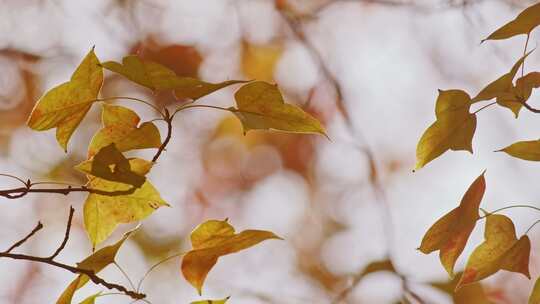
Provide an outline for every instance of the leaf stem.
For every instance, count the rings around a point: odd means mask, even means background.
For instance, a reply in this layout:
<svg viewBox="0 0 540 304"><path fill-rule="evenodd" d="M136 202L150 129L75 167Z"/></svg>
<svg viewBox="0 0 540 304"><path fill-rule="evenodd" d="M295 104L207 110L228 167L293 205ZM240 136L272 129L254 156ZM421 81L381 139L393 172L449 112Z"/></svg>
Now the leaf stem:
<svg viewBox="0 0 540 304"><path fill-rule="evenodd" d="M140 292L140 290L142 286L142 284L148 275L156 268L167 261L171 260L172 259L186 254L188 252L182 252L175 254L164 259L156 263L150 267L144 275L139 281L137 287L137 292Z"/></svg>
<svg viewBox="0 0 540 304"><path fill-rule="evenodd" d="M113 97L108 97L96 99L93 101L105 101L121 99L135 101L140 102L150 107L160 114L164 119L165 117L165 116L163 112L161 110L151 103L147 101L137 98L125 96L111 96Z"/></svg>
<svg viewBox="0 0 540 304"><path fill-rule="evenodd" d="M532 228L538 224L539 222L540 224L540 220L535 221L529 228L528 228L524 234L528 234Z"/></svg>
<svg viewBox="0 0 540 304"><path fill-rule="evenodd" d="M485 211L483 211L488 213L478 218L481 219L485 218L488 216L499 212L505 210L515 208L526 208L533 209L537 211L540 211L540 208L533 206L529 205L525 205L521 204L522 205L513 205L500 208L490 212Z"/></svg>
<svg viewBox="0 0 540 304"><path fill-rule="evenodd" d="M128 275L126 271L115 261L113 263L117 269L121 272L124 277L125 277L129 284L132 289L135 290L135 287L132 280L131 279Z"/></svg>
<svg viewBox="0 0 540 304"><path fill-rule="evenodd" d="M474 112L472 113L475 114L493 105L497 103L498 102L494 102L490 103L480 108Z"/></svg>
<svg viewBox="0 0 540 304"><path fill-rule="evenodd" d="M527 35L527 36L524 49L523 56L524 57L522 67L521 74L522 78L524 76L525 62L526 58L525 57L527 50L530 37L530 31Z"/></svg>
<svg viewBox="0 0 540 304"><path fill-rule="evenodd" d="M182 111L186 109L193 108L209 108L221 110L224 111L233 112L236 110L233 108L226 108L217 106L198 104L190 104L188 105L179 107L172 115L174 117L177 113Z"/></svg>

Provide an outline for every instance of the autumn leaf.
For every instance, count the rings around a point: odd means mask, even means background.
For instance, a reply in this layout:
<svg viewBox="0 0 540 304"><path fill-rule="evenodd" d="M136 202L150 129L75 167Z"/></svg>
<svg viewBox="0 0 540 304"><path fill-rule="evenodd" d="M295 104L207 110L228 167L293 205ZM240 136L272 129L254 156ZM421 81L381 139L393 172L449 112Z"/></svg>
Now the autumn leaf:
<svg viewBox="0 0 540 304"><path fill-rule="evenodd" d="M98 292L98 293L92 295L88 297L78 304L95 304L95 301L97 297L101 296L102 292Z"/></svg>
<svg viewBox="0 0 540 304"><path fill-rule="evenodd" d="M225 304L230 298L230 296L220 300L206 300L194 301L190 303L192 304Z"/></svg>
<svg viewBox="0 0 540 304"><path fill-rule="evenodd" d="M540 140L533 140L529 141L523 141L517 142L509 146L495 152L504 152L513 157L525 160L534 161L540 161Z"/></svg>
<svg viewBox="0 0 540 304"><path fill-rule="evenodd" d="M244 42L242 45L242 70L245 76L249 79L255 79L268 82L273 80L274 74L275 66L282 54L283 50L283 45L276 43L261 45L255 45Z"/></svg>
<svg viewBox="0 0 540 304"><path fill-rule="evenodd" d="M318 120L294 105L285 103L283 98L277 86L262 81L258 81L244 85L235 93L235 97L237 108L228 108L241 120L245 133L250 130L259 129L267 130L270 129L288 132L299 133L317 133L326 136L325 130Z"/></svg>
<svg viewBox="0 0 540 304"><path fill-rule="evenodd" d="M246 230L236 234L234 228L226 221L212 220L208 220L197 227L191 234L192 249L184 257L182 261L181 270L186 280L197 289L198 293L202 294L202 287L208 273L217 262L219 257L237 252L253 246L265 240L272 239L281 239L272 232L260 230Z"/></svg>
<svg viewBox="0 0 540 304"><path fill-rule="evenodd" d="M540 88L540 72L531 72L522 77L518 78L516 81L516 92L518 96L523 102L527 101L530 97L532 93L532 89Z"/></svg>
<svg viewBox="0 0 540 304"><path fill-rule="evenodd" d="M484 194L486 185L483 172L471 185L463 197L458 207L452 210L441 218L431 226L423 238L419 249L422 253L427 254L438 250L441 262L444 267L450 276L453 277L453 270L455 263L462 252L473 229L479 216L478 213L480 203Z"/></svg>
<svg viewBox="0 0 540 304"><path fill-rule="evenodd" d="M92 139L88 149L88 157L91 158L102 148L114 142L117 149L122 152L139 149L158 148L162 145L159 131L155 125L151 122L145 122L138 126L140 119L138 115L133 111L125 107L107 104L103 104L103 110L102 114L103 128L96 133Z"/></svg>
<svg viewBox="0 0 540 304"><path fill-rule="evenodd" d="M122 75L136 83L154 91L169 90L173 90L177 98L181 99L185 98L195 100L212 93L218 90L231 85L245 82L247 81L234 80L226 81L219 83L210 83L189 77L178 77L173 71L162 65L151 61L144 61L134 54L123 58L122 63L111 61L106 62L101 65L111 71Z"/></svg>
<svg viewBox="0 0 540 304"><path fill-rule="evenodd" d="M94 48L92 48L72 75L70 81L64 83L46 92L37 102L29 118L27 123L30 128L40 131L56 128L56 139L62 148L67 152L67 144L71 136L89 110L91 106L96 100L103 82L103 73L99 61L94 52Z"/></svg>
<svg viewBox="0 0 540 304"><path fill-rule="evenodd" d="M510 219L503 215L493 214L487 216L484 236L486 240L475 249L469 258L462 276L456 288L457 291L461 286L478 281L491 275L502 269L508 271L521 273L530 279L529 270L530 240L526 234L518 240L516 236L514 225Z"/></svg>
<svg viewBox="0 0 540 304"><path fill-rule="evenodd" d="M540 304L540 278L538 278L535 283L532 291L528 301L528 304Z"/></svg>
<svg viewBox="0 0 540 304"><path fill-rule="evenodd" d="M488 85L478 93L479 94L472 99L473 104L474 103L491 99L496 98L497 104L511 110L517 118L522 105L520 101L524 102L528 99L521 99L513 83L515 76L529 54L535 50L532 50L523 56L515 63L510 71Z"/></svg>
<svg viewBox="0 0 540 304"><path fill-rule="evenodd" d="M94 247L106 239L120 223L128 223L141 220L151 215L154 211L163 206L169 206L160 196L158 192L150 182L147 180L141 187L126 195L105 195L94 193L90 193L85 202L83 211L85 228L88 235ZM88 188L109 192L125 191L130 189L130 186L120 183L108 181L97 177L90 177ZM149 162L138 159L131 159L130 163L132 170L136 173L142 175L146 174L151 166L148 166Z"/></svg>
<svg viewBox="0 0 540 304"><path fill-rule="evenodd" d="M416 170L421 168L450 149L455 151L462 150L468 151L472 154L472 141L476 128L476 115L468 112L472 102L468 94L461 90L439 90L439 95L436 102L436 120L424 133L418 143L416 153L417 159Z"/></svg>
<svg viewBox="0 0 540 304"><path fill-rule="evenodd" d="M93 271L96 274L109 265L115 262L115 258L117 253L123 244L138 228L138 227L128 232L117 242L115 244L104 247L98 250L76 265L80 268ZM56 304L70 304L75 292L86 284L90 280L88 276L81 274L73 281L70 284L57 300ZM90 304L94 302L86 302ZM97 297L95 294L93 298Z"/></svg>
<svg viewBox="0 0 540 304"><path fill-rule="evenodd" d="M489 300L488 295L484 289L480 282L470 284L462 287L456 291L455 288L459 280L461 273L457 273L455 277L449 281L437 282L431 282L430 285L435 288L444 292L449 295L452 299L454 304L468 304L472 303L477 304L494 304L494 302Z"/></svg>
<svg viewBox="0 0 540 304"><path fill-rule="evenodd" d="M99 178L109 181L131 185L137 188L141 187L145 183L146 179L144 176L132 171L130 162L116 147L114 143L112 143L100 149L98 153L90 160L82 163L76 167L76 168L93 176Z"/></svg>
<svg viewBox="0 0 540 304"><path fill-rule="evenodd" d="M524 10L514 19L495 31L482 41L483 42L487 40L497 40L506 39L517 35L524 34L528 35L532 30L540 24L540 18L537 17L540 16L540 2L529 7Z"/></svg>

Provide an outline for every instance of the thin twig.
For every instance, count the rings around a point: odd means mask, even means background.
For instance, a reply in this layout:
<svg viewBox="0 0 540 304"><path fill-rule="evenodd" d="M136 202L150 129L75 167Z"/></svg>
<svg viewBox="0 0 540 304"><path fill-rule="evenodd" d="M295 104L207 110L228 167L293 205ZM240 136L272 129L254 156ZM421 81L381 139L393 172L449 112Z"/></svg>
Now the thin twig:
<svg viewBox="0 0 540 304"><path fill-rule="evenodd" d="M166 147L170 141L172 136L172 121L174 117L174 115L170 115L169 110L165 109L164 119L167 124L167 134L165 139L152 159L152 163L156 163L162 153L166 148Z"/></svg>
<svg viewBox="0 0 540 304"><path fill-rule="evenodd" d="M131 187L131 188L127 190L111 191L104 191L102 190L89 188L86 186L75 187L69 186L65 188L31 188L32 184L30 184L25 187L21 187L12 189L0 190L0 197L4 197L10 199L16 199L24 196L30 193L41 193L58 194L67 195L73 192L84 192L102 195L107 196L115 196L128 195L133 193L136 189L135 187Z"/></svg>
<svg viewBox="0 0 540 304"><path fill-rule="evenodd" d="M15 243L9 248L5 251L5 253L9 253L10 252L14 249L20 246L26 242L29 239L37 232L43 228L43 226L41 222L38 222L38 223L35 227L27 236Z"/></svg>
<svg viewBox="0 0 540 304"><path fill-rule="evenodd" d="M60 253L65 247L69 238L72 223L72 219L74 214L75 209L71 206L70 205L70 210L65 232L64 238L61 244L60 245L53 254L49 257L51 260L58 256Z"/></svg>

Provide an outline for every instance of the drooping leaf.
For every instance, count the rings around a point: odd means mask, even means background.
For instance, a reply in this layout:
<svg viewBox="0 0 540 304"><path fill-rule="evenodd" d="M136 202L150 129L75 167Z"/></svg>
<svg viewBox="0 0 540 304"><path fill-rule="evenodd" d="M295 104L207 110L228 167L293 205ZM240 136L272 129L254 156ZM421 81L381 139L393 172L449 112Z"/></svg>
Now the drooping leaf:
<svg viewBox="0 0 540 304"><path fill-rule="evenodd" d="M265 240L272 239L281 239L272 232L260 230L246 230L236 234L234 229L227 221L209 220L199 225L191 234L192 249L183 257L181 268L183 275L190 284L195 287L200 295L202 292L202 287L208 273L217 262L219 257L237 252L253 246Z"/></svg>
<svg viewBox="0 0 540 304"><path fill-rule="evenodd" d="M422 240L420 247L418 248L422 253L427 254L438 250L441 262L444 267L450 276L453 277L453 270L455 263L462 252L474 227L479 216L478 213L480 203L484 194L486 185L483 172L471 185L463 197L458 207L452 210L441 218L429 228Z"/></svg>
<svg viewBox="0 0 540 304"><path fill-rule="evenodd" d="M536 27L540 24L540 18L537 17L540 16L540 2L529 7L524 10L513 20L509 22L491 34L485 39L481 41L483 42L486 40L497 40L506 39L517 35L524 34L528 34Z"/></svg>
<svg viewBox="0 0 540 304"><path fill-rule="evenodd" d="M540 278L538 278L535 283L532 291L529 297L528 304L540 304Z"/></svg>
<svg viewBox="0 0 540 304"><path fill-rule="evenodd" d="M119 151L124 152L138 149L159 148L161 144L161 140L159 131L155 125L151 122L145 122L138 126L140 119L138 115L130 109L120 106L103 104L103 110L102 114L103 128L96 133L92 139L88 149L88 157L91 158L102 148L112 143L114 143Z"/></svg>
<svg viewBox="0 0 540 304"><path fill-rule="evenodd" d="M30 128L40 131L56 128L56 139L62 148L67 152L67 144L71 136L89 110L98 95L103 82L103 72L98 60L92 48L72 75L70 81L64 83L46 92L37 102L29 118L27 123Z"/></svg>
<svg viewBox="0 0 540 304"><path fill-rule="evenodd" d="M190 303L192 304L225 304L230 298L230 296L220 300L206 300L194 301Z"/></svg>
<svg viewBox="0 0 540 304"><path fill-rule="evenodd" d="M101 291L88 297L78 304L95 304L96 299L103 293Z"/></svg>
<svg viewBox="0 0 540 304"><path fill-rule="evenodd" d="M487 294L480 282L473 283L462 287L456 291L455 288L459 280L461 273L457 273L455 277L449 281L445 281L431 282L430 285L435 288L444 292L449 295L452 299L454 304L467 304L471 303L478 304L496 304L489 299Z"/></svg>
<svg viewBox="0 0 540 304"><path fill-rule="evenodd" d="M162 65L151 61L144 61L134 54L123 58L122 63L111 61L106 62L101 65L111 71L122 75L136 83L154 91L169 90L173 90L177 98L182 99L187 98L192 100L196 100L200 98L230 85L247 82L246 81L232 80L219 83L210 83L189 77L178 77L173 71Z"/></svg>
<svg viewBox="0 0 540 304"><path fill-rule="evenodd" d="M158 192L150 182L147 180L142 186L131 193L126 195L111 196L94 193L90 193L85 202L83 211L85 228L88 235L94 247L106 239L114 230L119 224L139 221L151 215L154 211L163 206L169 206L160 196ZM109 181L95 177L91 177L88 184L89 188L108 192L125 191L130 189L129 185ZM134 167L133 171L139 173L144 172L148 167L139 162L139 168Z"/></svg>
<svg viewBox="0 0 540 304"><path fill-rule="evenodd" d="M472 141L476 128L476 115L468 112L472 102L468 94L461 90L439 90L439 94L436 104L436 116L437 120L424 132L417 146L416 155L417 157L416 170L421 168L450 149L455 151L464 150L472 153Z"/></svg>
<svg viewBox="0 0 540 304"><path fill-rule="evenodd" d="M116 147L114 143L112 143L100 149L99 152L90 160L84 162L75 167L80 171L85 172L91 175L108 181L121 183L133 186L137 188L141 187L146 181L145 177L132 170L130 161L126 158L123 155Z"/></svg>
<svg viewBox="0 0 540 304"><path fill-rule="evenodd" d="M540 140L533 140L529 141L520 141L513 144L498 151L504 152L514 157L525 160L534 161L540 161Z"/></svg>
<svg viewBox="0 0 540 304"><path fill-rule="evenodd" d="M117 253L127 238L137 230L136 228L126 233L117 243L104 247L98 250L79 263L77 263L77 266L82 269L90 270L97 274L107 266L115 262L115 258ZM86 284L90 280L88 276L84 275L79 275L75 280L71 282L69 286L65 289L55 304L71 304L75 292ZM94 300L98 294L94 296ZM92 301L87 303L93 303ZM91 297L86 300L93 298Z"/></svg>
<svg viewBox="0 0 540 304"><path fill-rule="evenodd" d="M299 133L317 133L326 136L325 130L318 120L294 105L285 103L283 98L277 86L262 81L258 81L244 85L235 93L235 97L237 108L228 108L241 120L245 133L250 130L261 129L266 130L270 129L288 132Z"/></svg>
<svg viewBox="0 0 540 304"><path fill-rule="evenodd" d="M511 220L506 216L497 214L487 215L485 231L485 241L475 249L469 258L465 269L456 289L464 285L476 282L493 274L502 269L508 271L521 273L530 279L529 270L530 240L526 234L519 239L516 238L515 227Z"/></svg>

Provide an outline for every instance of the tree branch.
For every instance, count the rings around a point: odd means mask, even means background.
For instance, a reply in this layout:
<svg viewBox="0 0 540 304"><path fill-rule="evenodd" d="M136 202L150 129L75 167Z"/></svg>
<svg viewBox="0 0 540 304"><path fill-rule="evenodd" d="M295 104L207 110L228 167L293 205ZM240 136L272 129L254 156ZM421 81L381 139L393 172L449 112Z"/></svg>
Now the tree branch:
<svg viewBox="0 0 540 304"><path fill-rule="evenodd" d="M10 252L14 249L20 246L26 242L29 239L37 232L43 228L43 226L41 222L38 222L38 224L36 226L27 236L15 243L9 248L4 252L8 253Z"/></svg>
<svg viewBox="0 0 540 304"><path fill-rule="evenodd" d="M87 186L83 186L77 187L69 186L65 188L32 188L32 184L28 183L25 187L21 187L12 189L0 190L0 197L4 197L10 199L15 199L20 198L30 193L43 193L58 194L67 195L73 192L84 192L102 195L109 196L115 196L128 195L133 193L136 189L135 187L131 187L131 188L127 190L115 191L105 191L96 189L88 188Z"/></svg>
<svg viewBox="0 0 540 304"><path fill-rule="evenodd" d="M50 260L54 259L65 247L69 238L71 228L72 220L74 213L75 210L74 209L71 205L70 207L70 211L66 227L65 235L63 240L61 244L57 249L49 258Z"/></svg>
<svg viewBox="0 0 540 304"><path fill-rule="evenodd" d="M165 139L162 144L158 149L158 150L152 159L152 163L156 163L162 153L166 148L166 147L170 141L172 136L172 121L174 117L174 115L171 116L169 111L166 108L164 117L165 121L167 124L167 134Z"/></svg>

